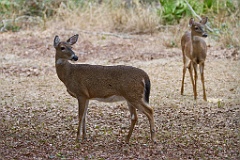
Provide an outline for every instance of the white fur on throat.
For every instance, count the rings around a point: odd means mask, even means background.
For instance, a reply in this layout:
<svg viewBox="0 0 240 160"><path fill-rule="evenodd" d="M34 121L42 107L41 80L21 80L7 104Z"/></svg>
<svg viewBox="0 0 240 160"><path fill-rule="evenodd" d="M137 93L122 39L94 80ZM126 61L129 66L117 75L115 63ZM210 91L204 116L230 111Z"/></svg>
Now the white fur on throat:
<svg viewBox="0 0 240 160"><path fill-rule="evenodd" d="M63 60L62 59L58 59L56 63L57 64L62 64L63 62Z"/></svg>

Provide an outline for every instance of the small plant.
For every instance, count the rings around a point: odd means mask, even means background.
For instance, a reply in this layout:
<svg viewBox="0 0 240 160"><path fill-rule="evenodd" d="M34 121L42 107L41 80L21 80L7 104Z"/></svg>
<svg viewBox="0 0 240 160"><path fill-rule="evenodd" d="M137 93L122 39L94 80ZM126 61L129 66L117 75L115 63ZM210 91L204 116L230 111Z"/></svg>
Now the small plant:
<svg viewBox="0 0 240 160"><path fill-rule="evenodd" d="M168 24L172 24L177 21L178 23L181 18L182 18L184 14L186 14L187 9L187 5L185 4L183 0L178 1L174 0L160 0L160 2L162 6L163 7L158 10L158 14L163 17L164 22Z"/></svg>
<svg viewBox="0 0 240 160"><path fill-rule="evenodd" d="M219 108L223 108L224 107L224 103L220 98L217 103L218 107Z"/></svg>
<svg viewBox="0 0 240 160"><path fill-rule="evenodd" d="M56 155L58 158L65 159L65 157L61 152L57 152L59 153L56 153Z"/></svg>

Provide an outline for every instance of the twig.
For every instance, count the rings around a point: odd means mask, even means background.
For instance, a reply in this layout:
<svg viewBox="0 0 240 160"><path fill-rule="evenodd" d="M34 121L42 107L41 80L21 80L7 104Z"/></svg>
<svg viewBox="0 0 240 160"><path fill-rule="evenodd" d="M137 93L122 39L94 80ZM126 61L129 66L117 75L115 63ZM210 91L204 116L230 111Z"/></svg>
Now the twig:
<svg viewBox="0 0 240 160"><path fill-rule="evenodd" d="M196 13L193 9L191 5L189 4L187 0L185 0L186 4L187 4L189 9L191 10L192 14L198 18L200 20L202 20L202 18L198 15ZM214 31L207 25L205 25L208 30L212 32Z"/></svg>
<svg viewBox="0 0 240 160"><path fill-rule="evenodd" d="M107 32L94 32L83 30L78 31L86 34L97 35L98 35L113 36L118 38L127 39L134 39L143 40L141 38L137 38L133 36L131 36L124 34L118 34Z"/></svg>

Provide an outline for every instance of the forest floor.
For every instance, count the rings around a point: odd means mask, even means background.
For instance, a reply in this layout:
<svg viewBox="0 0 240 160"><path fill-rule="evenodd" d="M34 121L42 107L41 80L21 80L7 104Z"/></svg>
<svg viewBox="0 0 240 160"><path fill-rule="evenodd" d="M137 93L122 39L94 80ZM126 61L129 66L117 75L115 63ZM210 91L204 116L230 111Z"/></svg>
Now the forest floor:
<svg viewBox="0 0 240 160"><path fill-rule="evenodd" d="M240 159L240 69L240 61L237 50L222 48L208 37L208 54L205 66L205 82L208 101L203 100L200 76L197 84L198 88L198 99L194 101L189 73L186 73L185 89L183 97L180 93L182 74L182 55L180 47L167 48L162 41L172 36L161 32L150 35L134 35L126 37L112 36L101 34L94 34L75 31L57 30L59 31L46 30L44 31L25 31L0 33L0 63L0 159L137 159ZM72 48L80 59L75 63L84 63L106 65L130 65L143 69L149 74L151 81L151 87L150 104L154 109L156 132L156 144L151 143L150 139L149 124L146 116L138 112L139 119L128 145L124 141L130 122L130 116L126 102L108 103L90 101L87 116L87 140L80 143L75 143L77 125L78 121L77 116L78 112L77 101L68 94L64 85L58 78L55 69L55 50L53 46L53 38L57 33L62 41L77 33L80 34L79 41Z"/></svg>

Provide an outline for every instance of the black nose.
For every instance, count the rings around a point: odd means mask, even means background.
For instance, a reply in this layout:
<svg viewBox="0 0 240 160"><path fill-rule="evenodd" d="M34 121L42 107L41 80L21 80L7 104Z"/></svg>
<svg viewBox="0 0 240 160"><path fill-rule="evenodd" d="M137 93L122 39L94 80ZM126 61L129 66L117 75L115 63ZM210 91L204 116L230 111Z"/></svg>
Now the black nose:
<svg viewBox="0 0 240 160"><path fill-rule="evenodd" d="M207 37L208 35L206 33L201 36L203 37Z"/></svg>
<svg viewBox="0 0 240 160"><path fill-rule="evenodd" d="M71 60L77 61L78 59L78 58L75 54L74 56Z"/></svg>

